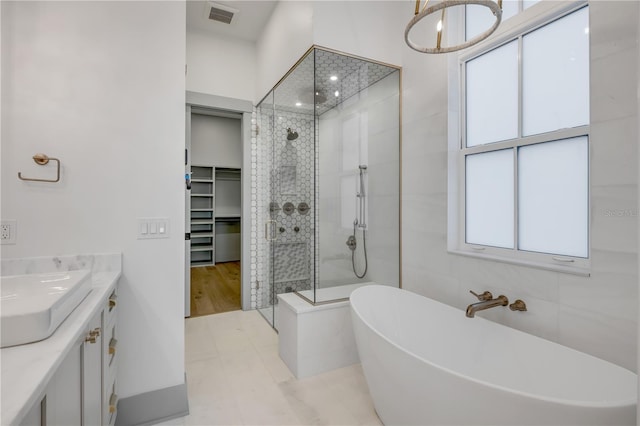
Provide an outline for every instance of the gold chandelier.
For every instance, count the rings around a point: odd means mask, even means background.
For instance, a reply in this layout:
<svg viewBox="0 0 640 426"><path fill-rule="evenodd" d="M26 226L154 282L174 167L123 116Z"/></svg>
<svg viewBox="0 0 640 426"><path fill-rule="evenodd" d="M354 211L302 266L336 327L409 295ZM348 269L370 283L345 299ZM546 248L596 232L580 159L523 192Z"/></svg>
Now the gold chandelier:
<svg viewBox="0 0 640 426"><path fill-rule="evenodd" d="M405 30L405 40L409 47L419 52L433 54L446 53L461 50L474 45L489 37L497 28L501 22L502 14L502 0L495 1L491 0L443 0L429 6L429 0L426 0L424 5L420 11L421 0L416 0L415 15L408 23ZM482 33L460 44L451 46L442 47L442 32L445 26L445 14L447 7L477 5L489 8L496 20L491 27ZM436 27L436 45L432 47L428 47L422 46L412 41L409 36L411 29L422 19L441 10L441 15Z"/></svg>

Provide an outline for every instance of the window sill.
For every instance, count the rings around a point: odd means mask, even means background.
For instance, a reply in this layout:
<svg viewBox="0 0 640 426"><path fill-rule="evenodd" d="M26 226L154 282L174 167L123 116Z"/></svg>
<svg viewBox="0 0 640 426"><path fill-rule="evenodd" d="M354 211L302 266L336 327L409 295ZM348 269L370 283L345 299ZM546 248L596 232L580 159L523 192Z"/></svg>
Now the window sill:
<svg viewBox="0 0 640 426"><path fill-rule="evenodd" d="M545 270L575 275L585 277L591 277L591 272L589 268L539 262L528 260L510 258L491 254L471 252L457 249L448 249L448 253L464 256L498 262Z"/></svg>

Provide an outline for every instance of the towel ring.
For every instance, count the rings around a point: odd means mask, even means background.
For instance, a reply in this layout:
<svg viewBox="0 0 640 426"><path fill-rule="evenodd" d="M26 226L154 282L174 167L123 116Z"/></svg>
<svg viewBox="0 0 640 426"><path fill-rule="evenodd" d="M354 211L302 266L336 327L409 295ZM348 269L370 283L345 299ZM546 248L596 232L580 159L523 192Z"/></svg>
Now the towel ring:
<svg viewBox="0 0 640 426"><path fill-rule="evenodd" d="M32 157L36 164L40 165L44 165L48 164L50 160L57 161L57 174L55 180L48 179L28 178L22 176L21 172L18 172L18 178L24 181L52 182L58 182L60 179L60 160L56 158L50 157L49 158L46 154L38 153Z"/></svg>

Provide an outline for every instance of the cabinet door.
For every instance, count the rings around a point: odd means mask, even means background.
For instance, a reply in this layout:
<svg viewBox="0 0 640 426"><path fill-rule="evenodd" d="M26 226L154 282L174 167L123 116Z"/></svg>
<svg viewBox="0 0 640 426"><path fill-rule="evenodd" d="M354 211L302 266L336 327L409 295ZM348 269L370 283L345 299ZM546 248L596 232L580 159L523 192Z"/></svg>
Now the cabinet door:
<svg viewBox="0 0 640 426"><path fill-rule="evenodd" d="M97 426L101 425L102 414L101 410L102 406L102 343L103 336L102 319L102 311L93 318L89 324L89 333L83 345L83 362L82 366L83 376L83 389L82 396L83 418L83 425L93 426Z"/></svg>
<svg viewBox="0 0 640 426"><path fill-rule="evenodd" d="M81 404L82 382L81 373L82 343L75 345L55 373L46 390L46 424L65 426L81 424Z"/></svg>
<svg viewBox="0 0 640 426"><path fill-rule="evenodd" d="M22 426L46 426L46 417L45 419L46 411L46 396L43 396L41 400L34 404L20 424Z"/></svg>

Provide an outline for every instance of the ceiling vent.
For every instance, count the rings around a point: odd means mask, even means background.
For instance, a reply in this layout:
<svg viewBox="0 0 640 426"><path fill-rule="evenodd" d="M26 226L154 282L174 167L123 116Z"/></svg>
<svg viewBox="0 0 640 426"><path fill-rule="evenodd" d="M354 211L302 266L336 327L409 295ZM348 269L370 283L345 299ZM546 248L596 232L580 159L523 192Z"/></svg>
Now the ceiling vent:
<svg viewBox="0 0 640 426"><path fill-rule="evenodd" d="M209 2L207 5L207 13L208 19L226 24L230 24L235 14L239 12L239 10L232 8L228 6L216 3Z"/></svg>

